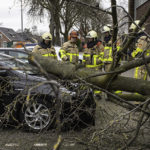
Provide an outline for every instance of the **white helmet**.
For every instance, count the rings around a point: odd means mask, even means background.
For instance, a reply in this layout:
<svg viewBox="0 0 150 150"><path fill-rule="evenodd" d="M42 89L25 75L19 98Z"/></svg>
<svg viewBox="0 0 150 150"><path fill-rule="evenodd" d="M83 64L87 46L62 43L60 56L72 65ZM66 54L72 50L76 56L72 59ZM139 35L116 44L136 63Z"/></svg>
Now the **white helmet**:
<svg viewBox="0 0 150 150"><path fill-rule="evenodd" d="M108 26L104 26L103 28L104 32L110 32L110 28Z"/></svg>
<svg viewBox="0 0 150 150"><path fill-rule="evenodd" d="M131 24L130 26L130 28L129 28L130 30L134 30L136 28L136 25L139 25L140 20L135 20L134 23ZM142 27L142 31L144 31L145 29L144 27ZM134 23L136 23L134 24ZM137 24L135 25L135 24ZM140 31L141 31L141 30Z"/></svg>
<svg viewBox="0 0 150 150"><path fill-rule="evenodd" d="M48 32L47 32L42 35L42 39L47 40L53 41L52 40L52 35Z"/></svg>
<svg viewBox="0 0 150 150"><path fill-rule="evenodd" d="M103 27L103 32L102 30L103 33L108 32L112 31L111 30L111 26L112 25L108 24Z"/></svg>
<svg viewBox="0 0 150 150"><path fill-rule="evenodd" d="M97 32L96 32L93 30L92 30L88 32L86 38L97 38L98 36L97 37Z"/></svg>

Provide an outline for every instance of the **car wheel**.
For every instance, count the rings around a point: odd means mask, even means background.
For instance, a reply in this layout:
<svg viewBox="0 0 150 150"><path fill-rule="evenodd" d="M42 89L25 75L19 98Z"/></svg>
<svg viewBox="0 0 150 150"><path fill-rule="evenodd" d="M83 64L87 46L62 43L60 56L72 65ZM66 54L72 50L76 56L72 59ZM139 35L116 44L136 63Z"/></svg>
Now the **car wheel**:
<svg viewBox="0 0 150 150"><path fill-rule="evenodd" d="M23 109L23 113L21 113L21 117L23 120L23 124L26 128L27 129L31 131L38 132L43 131L41 130L47 129L53 126L54 126L55 119L54 116L54 111L50 110L52 109L46 105L47 104L36 102L38 103L33 103L29 105L24 107Z"/></svg>

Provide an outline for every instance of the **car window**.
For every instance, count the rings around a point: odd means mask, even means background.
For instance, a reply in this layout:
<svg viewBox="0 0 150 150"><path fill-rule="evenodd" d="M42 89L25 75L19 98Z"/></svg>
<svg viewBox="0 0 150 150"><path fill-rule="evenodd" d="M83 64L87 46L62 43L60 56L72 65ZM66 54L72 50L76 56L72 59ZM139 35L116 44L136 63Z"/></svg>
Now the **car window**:
<svg viewBox="0 0 150 150"><path fill-rule="evenodd" d="M8 57L2 56L1 54L0 58L0 62L4 65L11 67L16 67L17 63L17 62Z"/></svg>
<svg viewBox="0 0 150 150"><path fill-rule="evenodd" d="M6 53L4 51L0 51L0 53L4 53L2 54Z"/></svg>
<svg viewBox="0 0 150 150"><path fill-rule="evenodd" d="M14 57L21 60L25 62L28 62L28 54L27 54L23 52L17 51L9 51L9 55L11 56L15 56Z"/></svg>
<svg viewBox="0 0 150 150"><path fill-rule="evenodd" d="M40 74L36 71L36 67L30 64L29 64L28 60L25 61L21 59L15 58L12 56L6 54L2 54L1 52L0 57L0 65L8 67L14 67L23 68L27 68L31 71L17 70L20 72L29 74L33 75L31 74ZM19 53L19 56L25 56L27 57L28 55L24 53Z"/></svg>
<svg viewBox="0 0 150 150"><path fill-rule="evenodd" d="M18 53L16 52L9 51L9 55L13 56L17 58L18 58Z"/></svg>
<svg viewBox="0 0 150 150"><path fill-rule="evenodd" d="M0 51L0 53L7 54L8 54L8 51Z"/></svg>
<svg viewBox="0 0 150 150"><path fill-rule="evenodd" d="M28 58L28 54L20 52L15 51L13 52L14 51L9 51L9 55L13 56L17 58Z"/></svg>

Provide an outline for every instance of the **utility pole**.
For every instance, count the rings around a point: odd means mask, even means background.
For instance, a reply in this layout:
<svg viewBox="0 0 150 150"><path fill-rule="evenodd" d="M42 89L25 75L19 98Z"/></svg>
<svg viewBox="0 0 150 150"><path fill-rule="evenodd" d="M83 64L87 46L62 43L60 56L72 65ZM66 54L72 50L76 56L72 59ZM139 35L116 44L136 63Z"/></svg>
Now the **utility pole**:
<svg viewBox="0 0 150 150"><path fill-rule="evenodd" d="M21 1L21 31L23 35L23 9L22 6L23 8L22 1L22 0Z"/></svg>

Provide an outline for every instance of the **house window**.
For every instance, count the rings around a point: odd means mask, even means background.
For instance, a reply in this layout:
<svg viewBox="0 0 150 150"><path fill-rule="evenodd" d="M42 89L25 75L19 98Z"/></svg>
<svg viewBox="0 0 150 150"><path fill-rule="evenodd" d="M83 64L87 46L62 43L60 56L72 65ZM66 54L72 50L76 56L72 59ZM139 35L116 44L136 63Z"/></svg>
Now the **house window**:
<svg viewBox="0 0 150 150"><path fill-rule="evenodd" d="M6 48L7 48L7 42L5 41L3 41L3 47Z"/></svg>

